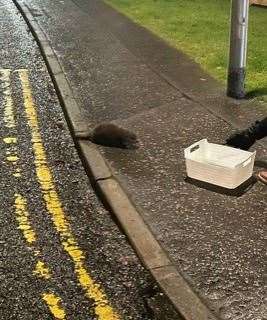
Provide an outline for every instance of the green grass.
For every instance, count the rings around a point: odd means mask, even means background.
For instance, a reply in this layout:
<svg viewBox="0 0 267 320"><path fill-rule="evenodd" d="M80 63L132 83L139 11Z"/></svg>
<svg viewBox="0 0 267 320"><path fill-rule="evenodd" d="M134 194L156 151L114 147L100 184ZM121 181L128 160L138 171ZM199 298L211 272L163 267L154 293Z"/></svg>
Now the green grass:
<svg viewBox="0 0 267 320"><path fill-rule="evenodd" d="M105 1L132 19L166 40L173 46L185 52L197 62L206 70L215 77L225 83L226 82L229 38L230 4L230 0L107 0ZM265 95L267 92L267 9L259 7L251 6L249 20L249 32L246 85L247 91L260 89Z"/></svg>

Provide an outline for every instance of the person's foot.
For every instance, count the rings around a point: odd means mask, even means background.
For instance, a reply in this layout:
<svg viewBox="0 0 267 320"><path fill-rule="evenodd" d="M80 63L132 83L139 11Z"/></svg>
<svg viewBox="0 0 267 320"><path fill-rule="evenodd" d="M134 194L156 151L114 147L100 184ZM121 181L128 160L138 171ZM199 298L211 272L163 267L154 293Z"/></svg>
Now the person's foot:
<svg viewBox="0 0 267 320"><path fill-rule="evenodd" d="M262 170L264 171L260 171L258 174L258 179L265 184L267 184L267 170Z"/></svg>

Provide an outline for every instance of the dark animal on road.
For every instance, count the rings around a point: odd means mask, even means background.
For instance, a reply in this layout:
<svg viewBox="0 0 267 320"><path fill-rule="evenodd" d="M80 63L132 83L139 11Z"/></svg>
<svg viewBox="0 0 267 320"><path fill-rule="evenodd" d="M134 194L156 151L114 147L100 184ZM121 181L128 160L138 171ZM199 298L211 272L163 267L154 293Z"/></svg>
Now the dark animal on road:
<svg viewBox="0 0 267 320"><path fill-rule="evenodd" d="M130 131L120 127L112 123L102 123L93 129L89 134L88 139L93 143L101 145L110 147L114 147L126 149L137 149L139 146L138 140L136 134Z"/></svg>

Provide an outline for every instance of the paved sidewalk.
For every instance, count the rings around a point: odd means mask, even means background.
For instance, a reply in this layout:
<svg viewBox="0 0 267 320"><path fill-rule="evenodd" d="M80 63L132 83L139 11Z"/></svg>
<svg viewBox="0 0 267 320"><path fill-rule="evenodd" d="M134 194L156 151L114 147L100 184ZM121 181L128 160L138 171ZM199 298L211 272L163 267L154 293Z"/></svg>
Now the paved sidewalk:
<svg viewBox="0 0 267 320"><path fill-rule="evenodd" d="M91 0L68 0L56 2L49 0L25 1L33 13L33 8L37 9L36 20L48 37L63 67L89 127L108 120L135 131L141 142L141 148L135 151L101 148L101 152L111 168L114 175L131 198L155 237L166 251L177 268L192 288L219 319L258 320L266 319L266 306L264 302L264 272L265 266L264 227L266 220L266 187L259 183L232 193L186 180L183 149L204 137L215 143L222 143L232 130L239 126L244 126L267 113L265 108L252 102L238 102L225 97L221 86L187 58L142 28L137 26L99 1ZM254 146L257 150L257 165L266 166L266 141Z"/></svg>

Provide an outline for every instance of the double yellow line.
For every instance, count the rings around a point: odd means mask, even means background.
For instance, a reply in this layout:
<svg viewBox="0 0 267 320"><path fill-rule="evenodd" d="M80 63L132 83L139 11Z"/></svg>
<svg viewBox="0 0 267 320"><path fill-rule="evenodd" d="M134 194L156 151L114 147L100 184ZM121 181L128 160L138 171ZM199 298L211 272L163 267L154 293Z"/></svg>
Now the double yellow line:
<svg viewBox="0 0 267 320"><path fill-rule="evenodd" d="M46 154L40 131L37 113L32 94L29 78L28 70L24 69L16 70L17 74L18 73L22 88L23 96L24 108L29 129L30 129L32 146L34 157L34 163L36 175L46 210L50 215L54 226L60 238L63 248L73 262L75 272L79 285L83 288L85 295L90 301L94 300L94 310L99 320L116 320L120 319L119 315L114 311L101 287L91 277L85 265L85 256L72 232L70 224L65 215L62 204L57 192L51 170L48 165ZM27 201L20 195L15 193L15 208L19 224L19 228L23 230L24 237L28 243L34 242L36 238L36 234L31 228L29 220L29 214L27 210ZM15 118L12 98L10 86L10 70L0 70L5 88L4 94L5 96L5 110L4 114L6 127L12 129L15 125ZM48 305L52 313L56 319L66 319L66 313L60 305L61 299L52 293L45 293L42 298ZM48 270L43 264L39 262L39 274L50 274ZM6 139L17 139L14 137L6 137Z"/></svg>

